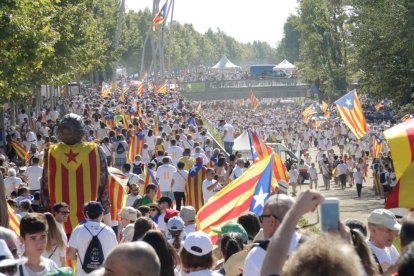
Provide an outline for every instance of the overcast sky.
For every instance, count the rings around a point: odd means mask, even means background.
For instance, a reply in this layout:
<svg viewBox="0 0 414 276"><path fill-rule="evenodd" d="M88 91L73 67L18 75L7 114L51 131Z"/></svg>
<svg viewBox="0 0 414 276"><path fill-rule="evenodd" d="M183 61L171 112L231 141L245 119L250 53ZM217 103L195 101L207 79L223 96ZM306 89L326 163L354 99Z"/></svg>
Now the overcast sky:
<svg viewBox="0 0 414 276"><path fill-rule="evenodd" d="M211 27L215 32L218 28L241 42L252 42L256 40L266 41L274 48L279 40L283 37L283 26L287 17L291 14L295 14L298 6L297 0L198 0L175 0L174 19L182 23L191 23L197 31L204 33ZM126 0L126 5L127 9L136 10L140 10L146 7L152 8L152 0ZM165 2L165 0L160 0L160 8Z"/></svg>

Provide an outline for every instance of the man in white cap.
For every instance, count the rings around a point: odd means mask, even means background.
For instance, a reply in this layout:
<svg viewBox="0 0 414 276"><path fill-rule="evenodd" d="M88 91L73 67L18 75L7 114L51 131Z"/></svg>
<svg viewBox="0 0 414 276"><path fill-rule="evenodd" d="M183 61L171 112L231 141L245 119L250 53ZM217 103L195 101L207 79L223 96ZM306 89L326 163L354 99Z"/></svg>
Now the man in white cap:
<svg viewBox="0 0 414 276"><path fill-rule="evenodd" d="M379 266L380 273L384 273L391 267L397 263L399 256L398 252L392 243L395 238L398 237L401 226L397 221L395 215L388 210L384 209L375 209L368 217L368 227L370 235L368 243L372 251Z"/></svg>

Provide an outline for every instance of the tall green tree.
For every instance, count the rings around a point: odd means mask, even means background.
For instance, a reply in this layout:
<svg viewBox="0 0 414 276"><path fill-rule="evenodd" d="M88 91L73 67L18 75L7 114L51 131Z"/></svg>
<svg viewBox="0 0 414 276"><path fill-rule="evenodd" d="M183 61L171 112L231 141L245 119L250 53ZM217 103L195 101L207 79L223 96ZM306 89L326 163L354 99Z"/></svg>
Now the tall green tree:
<svg viewBox="0 0 414 276"><path fill-rule="evenodd" d="M300 68L305 79L312 81L318 80L320 94L324 99L330 95L337 95L344 94L348 89L348 77L349 73L348 52L349 44L347 38L347 27L348 17L342 0L303 0L300 4L299 20L297 29L300 31L300 55L301 59Z"/></svg>
<svg viewBox="0 0 414 276"><path fill-rule="evenodd" d="M277 47L277 51L280 56L284 59L286 59L293 63L299 60L299 53L300 33L297 29L298 23L300 19L297 15L290 15L287 19L284 25L284 36Z"/></svg>
<svg viewBox="0 0 414 276"><path fill-rule="evenodd" d="M410 0L370 0L356 1L352 1L353 7L353 26L351 39L355 46L355 58L356 68L360 68L360 84L363 90L378 98L392 98L396 104L401 105L412 103L414 96L414 13L414 2Z"/></svg>
<svg viewBox="0 0 414 276"><path fill-rule="evenodd" d="M46 59L53 58L54 46L59 38L59 34L53 27L52 18L56 10L53 2L49 0L41 0L37 1L25 0L19 1L2 1L0 4L0 58L1 62L0 67L0 103L12 100L22 99L22 97L29 97L31 93L31 76L41 71Z"/></svg>

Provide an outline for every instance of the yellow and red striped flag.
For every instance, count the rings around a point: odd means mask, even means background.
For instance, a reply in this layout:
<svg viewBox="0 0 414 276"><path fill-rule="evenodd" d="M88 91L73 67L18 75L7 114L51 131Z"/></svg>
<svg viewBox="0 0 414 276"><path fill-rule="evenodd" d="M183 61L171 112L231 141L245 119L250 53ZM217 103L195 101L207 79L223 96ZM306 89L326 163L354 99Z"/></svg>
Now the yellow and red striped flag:
<svg viewBox="0 0 414 276"><path fill-rule="evenodd" d="M9 143L16 152L20 159L21 158L22 160L26 160L25 159L27 152L26 148L25 148L24 144L16 140L13 140Z"/></svg>
<svg viewBox="0 0 414 276"><path fill-rule="evenodd" d="M187 184L185 188L185 205L192 206L194 207L196 211L200 210L204 203L202 191L202 186L203 182L206 178L206 169L202 163L197 163L190 169L187 180Z"/></svg>
<svg viewBox="0 0 414 276"><path fill-rule="evenodd" d="M272 191L278 189L286 193L288 192L288 186L287 184L289 179L287 169L279 155L272 150L274 149L271 148L262 141L257 134L257 133L250 129L248 129L249 139L251 150L253 162L257 162L267 157L272 154L274 155L273 162L274 162L273 166L274 166L273 170L274 176L277 181L274 183L279 185L272 187Z"/></svg>
<svg viewBox="0 0 414 276"><path fill-rule="evenodd" d="M138 97L142 97L142 96L144 92L144 82L141 82L138 87L137 91L137 95Z"/></svg>
<svg viewBox="0 0 414 276"><path fill-rule="evenodd" d="M111 203L110 216L111 214L111 220L120 220L119 216L119 212L125 207L126 201L126 196L127 194L125 188L129 178L118 169L111 167L107 169L109 173L108 180L108 189L109 199Z"/></svg>
<svg viewBox="0 0 414 276"><path fill-rule="evenodd" d="M405 208L414 209L414 164L414 120L410 120L384 131L384 135L389 145L393 159L393 162L395 170L396 178L398 182L386 202L386 208Z"/></svg>
<svg viewBox="0 0 414 276"><path fill-rule="evenodd" d="M365 117L359 99L355 90L353 90L348 93L339 99L335 102L339 113L345 123L350 129L356 137L357 139L361 139L367 132L367 126Z"/></svg>
<svg viewBox="0 0 414 276"><path fill-rule="evenodd" d="M258 100L254 94L253 90L251 89L250 88L249 96L252 109L255 110L258 106L259 102L258 104Z"/></svg>
<svg viewBox="0 0 414 276"><path fill-rule="evenodd" d="M167 84L167 82L164 82L164 84L160 85L157 90L157 93L163 94L167 93L168 89Z"/></svg>
<svg viewBox="0 0 414 276"><path fill-rule="evenodd" d="M158 182L149 168L147 164L145 164L143 168L143 173L144 187L140 189L140 194L143 195L145 194L146 188L150 183L154 184L157 186L158 186L157 192L157 196L152 200L159 199L161 196L161 190L160 190Z"/></svg>
<svg viewBox="0 0 414 276"><path fill-rule="evenodd" d="M70 213L68 221L65 224L66 233L71 233L73 228L77 226L84 218L83 209L84 203L97 200L101 173L107 173L101 171L100 159L97 145L93 142L85 142L70 146L62 143L50 146L48 153L48 188L51 206L58 202L64 202L70 205Z"/></svg>
<svg viewBox="0 0 414 276"><path fill-rule="evenodd" d="M272 186L276 186L276 180L273 173L274 155L272 154L249 167L242 175L227 185L210 199L198 212L196 218L197 228L212 235L213 240L217 240L217 234L210 230L215 227L220 227L230 221L235 221L242 214L249 212L253 212L258 216L262 214L265 202L272 192Z"/></svg>
<svg viewBox="0 0 414 276"><path fill-rule="evenodd" d="M17 236L20 236L20 222L18 218L14 209L7 203L7 205L9 216L9 228L16 233Z"/></svg>
<svg viewBox="0 0 414 276"><path fill-rule="evenodd" d="M379 155L383 149L384 145L383 140L378 137L379 136L374 135L373 138L373 154L374 158L378 158Z"/></svg>
<svg viewBox="0 0 414 276"><path fill-rule="evenodd" d="M124 127L127 129L129 128L130 122L130 116L128 113L127 115L124 109L121 110L122 115L122 119Z"/></svg>
<svg viewBox="0 0 414 276"><path fill-rule="evenodd" d="M133 133L130 140L128 154L128 162L132 163L133 162L135 161L135 157L137 154L142 155L143 146L145 139L144 140L145 136L142 132L143 131L138 131L140 132Z"/></svg>

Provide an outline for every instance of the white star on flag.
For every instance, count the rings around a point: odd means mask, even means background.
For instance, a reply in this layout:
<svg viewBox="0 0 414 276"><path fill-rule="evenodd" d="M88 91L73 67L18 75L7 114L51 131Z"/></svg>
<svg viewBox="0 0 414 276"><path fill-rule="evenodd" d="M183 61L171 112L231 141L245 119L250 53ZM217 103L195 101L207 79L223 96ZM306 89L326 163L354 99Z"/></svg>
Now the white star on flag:
<svg viewBox="0 0 414 276"><path fill-rule="evenodd" d="M268 194L269 193L264 193L263 191L263 187L260 187L260 190L258 194L253 197L255 201L255 204L253 208L254 209L260 205L263 207L264 207L264 202Z"/></svg>
<svg viewBox="0 0 414 276"><path fill-rule="evenodd" d="M349 107L350 106L352 105L351 101L352 100L348 99L347 98L346 103Z"/></svg>

